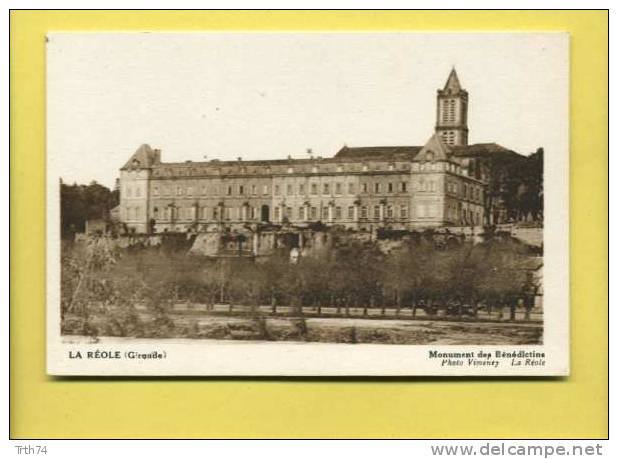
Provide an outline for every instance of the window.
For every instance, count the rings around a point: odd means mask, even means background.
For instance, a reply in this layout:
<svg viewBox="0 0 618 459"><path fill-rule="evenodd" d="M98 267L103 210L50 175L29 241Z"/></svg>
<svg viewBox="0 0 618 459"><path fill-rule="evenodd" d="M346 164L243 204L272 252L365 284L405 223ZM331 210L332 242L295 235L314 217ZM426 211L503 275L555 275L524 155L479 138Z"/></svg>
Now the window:
<svg viewBox="0 0 618 459"><path fill-rule="evenodd" d="M206 195L207 193L207 188L206 186L202 186L202 195Z"/></svg>
<svg viewBox="0 0 618 459"><path fill-rule="evenodd" d="M374 186L374 192L376 193L380 193L380 183L375 183Z"/></svg>
<svg viewBox="0 0 618 459"><path fill-rule="evenodd" d="M354 210L355 210L354 206L349 206L348 208L348 212L347 217L349 220L353 220L354 218Z"/></svg>
<svg viewBox="0 0 618 459"><path fill-rule="evenodd" d="M288 167L287 169L287 173L290 174L294 172L294 171L293 167Z"/></svg>
<svg viewBox="0 0 618 459"><path fill-rule="evenodd" d="M421 204L420 203L417 207L417 212L416 212L419 218L424 218L426 217L426 213L425 206Z"/></svg>
<svg viewBox="0 0 618 459"><path fill-rule="evenodd" d="M232 195L232 186L230 185L228 185L227 190L227 195Z"/></svg>
<svg viewBox="0 0 618 459"><path fill-rule="evenodd" d="M443 100L442 107L442 116L443 122L455 122L455 107L456 101L453 99L447 99Z"/></svg>
<svg viewBox="0 0 618 459"><path fill-rule="evenodd" d="M154 207L153 212L153 216L156 220L158 218L159 214L158 208L156 207Z"/></svg>
<svg viewBox="0 0 618 459"><path fill-rule="evenodd" d="M280 218L280 209L277 205L274 209L274 217L275 221L278 221Z"/></svg>
<svg viewBox="0 0 618 459"><path fill-rule="evenodd" d="M257 195L257 187L256 185L252 185L251 188L251 194L253 195Z"/></svg>
<svg viewBox="0 0 618 459"><path fill-rule="evenodd" d="M299 184L299 195L304 195L305 191L305 187L304 184Z"/></svg>
<svg viewBox="0 0 618 459"><path fill-rule="evenodd" d="M280 189L279 185L275 185L274 188L274 193L275 195L279 195L280 193Z"/></svg>
<svg viewBox="0 0 618 459"><path fill-rule="evenodd" d="M466 184L464 184L463 187L463 197L466 198L468 197L468 188Z"/></svg>
<svg viewBox="0 0 618 459"><path fill-rule="evenodd" d="M316 195L317 193L317 184L313 183L311 185L311 193L312 195Z"/></svg>
<svg viewBox="0 0 618 459"><path fill-rule="evenodd" d="M263 194L266 195L269 193L269 189L268 185L263 185Z"/></svg>
<svg viewBox="0 0 618 459"><path fill-rule="evenodd" d="M315 220L317 217L317 208L315 207L311 207L310 210L310 218L311 220Z"/></svg>
<svg viewBox="0 0 618 459"><path fill-rule="evenodd" d="M337 182L335 186L335 194L340 195L342 192L342 184L338 182Z"/></svg>
<svg viewBox="0 0 618 459"><path fill-rule="evenodd" d="M292 208L290 207L286 207L285 210L285 217L290 218L292 218Z"/></svg>
<svg viewBox="0 0 618 459"><path fill-rule="evenodd" d="M420 191L426 191L426 184L424 180L421 180L419 183L419 187Z"/></svg>
<svg viewBox="0 0 618 459"><path fill-rule="evenodd" d="M367 219L367 208L366 206L362 206L361 209L361 218Z"/></svg>
<svg viewBox="0 0 618 459"><path fill-rule="evenodd" d="M323 186L323 194L328 195L330 192L330 188L328 183L324 183Z"/></svg>
<svg viewBox="0 0 618 459"><path fill-rule="evenodd" d="M393 183L390 183L389 181L388 186L388 193L392 193L393 191Z"/></svg>
<svg viewBox="0 0 618 459"><path fill-rule="evenodd" d="M219 208L215 207L213 209L213 220L218 220L219 216L218 209Z"/></svg>
<svg viewBox="0 0 618 459"><path fill-rule="evenodd" d="M390 171L394 170L395 166L394 168L394 164L389 164L388 166L388 170Z"/></svg>
<svg viewBox="0 0 618 459"><path fill-rule="evenodd" d="M313 172L311 173L317 173L318 171L318 170L317 166L313 166L311 171Z"/></svg>
<svg viewBox="0 0 618 459"><path fill-rule="evenodd" d="M159 191L158 187L154 187L153 190L153 194L154 196L158 196L159 195Z"/></svg>
<svg viewBox="0 0 618 459"><path fill-rule="evenodd" d="M408 218L408 210L407 206L403 205L400 208L400 217L401 219L405 219Z"/></svg>
<svg viewBox="0 0 618 459"><path fill-rule="evenodd" d="M327 207L322 207L321 210L321 219L323 220L327 220L329 215L329 208Z"/></svg>
<svg viewBox="0 0 618 459"><path fill-rule="evenodd" d="M338 171L336 172L341 172L343 171L343 167L340 165L338 165L336 169Z"/></svg>
<svg viewBox="0 0 618 459"><path fill-rule="evenodd" d="M298 216L299 220L305 220L305 207L303 206L298 208Z"/></svg>
<svg viewBox="0 0 618 459"><path fill-rule="evenodd" d="M244 187L243 185L239 185L239 195L243 195L244 193Z"/></svg>
<svg viewBox="0 0 618 459"><path fill-rule="evenodd" d="M286 188L286 194L288 195L292 195L293 193L293 186L290 184L288 184Z"/></svg>
<svg viewBox="0 0 618 459"><path fill-rule="evenodd" d="M181 187L179 185L176 190L176 194L178 195L182 195L183 194L182 191L183 191Z"/></svg>
<svg viewBox="0 0 618 459"><path fill-rule="evenodd" d="M388 206L387 209L387 218L393 218L394 216L394 211L393 206Z"/></svg>
<svg viewBox="0 0 618 459"><path fill-rule="evenodd" d="M192 194L192 187L188 187L187 190L187 195L191 196Z"/></svg>
<svg viewBox="0 0 618 459"><path fill-rule="evenodd" d="M400 182L400 192L404 192L403 193L407 192L407 182Z"/></svg>
<svg viewBox="0 0 618 459"><path fill-rule="evenodd" d="M436 190L436 182L432 180L430 181L429 182L429 191L431 192L435 192Z"/></svg>
<svg viewBox="0 0 618 459"><path fill-rule="evenodd" d="M380 207L381 206L378 205L374 206L373 217L375 219L379 219L380 217Z"/></svg>
<svg viewBox="0 0 618 459"><path fill-rule="evenodd" d="M335 206L335 214L334 218L338 220L340 220L342 217L342 211L341 207L337 206L336 208Z"/></svg>
<svg viewBox="0 0 618 459"><path fill-rule="evenodd" d="M354 183L349 183L348 186L348 194L353 195L355 192L355 187Z"/></svg>
<svg viewBox="0 0 618 459"><path fill-rule="evenodd" d="M367 183L363 183L362 186L362 191L363 193L367 193L368 191L368 185Z"/></svg>

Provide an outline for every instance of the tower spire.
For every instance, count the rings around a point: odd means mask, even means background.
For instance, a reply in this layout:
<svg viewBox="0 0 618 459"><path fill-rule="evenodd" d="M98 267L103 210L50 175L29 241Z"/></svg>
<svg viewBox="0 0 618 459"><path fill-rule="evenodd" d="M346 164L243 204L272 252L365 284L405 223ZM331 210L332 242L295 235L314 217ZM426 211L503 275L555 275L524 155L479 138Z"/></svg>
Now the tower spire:
<svg viewBox="0 0 618 459"><path fill-rule="evenodd" d="M453 94L457 94L462 90L455 67L453 66L447 80L445 85L443 91L447 92L449 91Z"/></svg>
<svg viewBox="0 0 618 459"><path fill-rule="evenodd" d="M468 144L467 110L468 106L468 93L461 86L455 67L453 65L443 89L437 91L437 110L436 133L444 143L450 146L464 146Z"/></svg>

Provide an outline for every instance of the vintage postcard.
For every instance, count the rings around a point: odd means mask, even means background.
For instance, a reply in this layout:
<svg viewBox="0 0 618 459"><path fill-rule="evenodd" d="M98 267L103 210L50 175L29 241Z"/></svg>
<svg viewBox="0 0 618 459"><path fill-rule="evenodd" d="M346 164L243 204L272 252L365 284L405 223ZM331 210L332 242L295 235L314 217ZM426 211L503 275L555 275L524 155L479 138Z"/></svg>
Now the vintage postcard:
<svg viewBox="0 0 618 459"><path fill-rule="evenodd" d="M142 375L403 376L407 375L552 376L569 374L569 167L569 36L559 33L151 33L50 33L47 38L47 251L48 373L55 375Z"/></svg>

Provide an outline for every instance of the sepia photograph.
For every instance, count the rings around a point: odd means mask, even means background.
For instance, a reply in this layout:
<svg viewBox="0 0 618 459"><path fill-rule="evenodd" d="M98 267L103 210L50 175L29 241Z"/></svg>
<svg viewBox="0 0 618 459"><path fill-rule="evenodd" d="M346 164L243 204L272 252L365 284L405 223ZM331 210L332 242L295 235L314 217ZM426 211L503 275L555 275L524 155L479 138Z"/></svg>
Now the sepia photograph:
<svg viewBox="0 0 618 459"><path fill-rule="evenodd" d="M47 37L48 281L48 372L53 374L268 375L568 375L568 35L555 33L288 33L50 33Z"/></svg>

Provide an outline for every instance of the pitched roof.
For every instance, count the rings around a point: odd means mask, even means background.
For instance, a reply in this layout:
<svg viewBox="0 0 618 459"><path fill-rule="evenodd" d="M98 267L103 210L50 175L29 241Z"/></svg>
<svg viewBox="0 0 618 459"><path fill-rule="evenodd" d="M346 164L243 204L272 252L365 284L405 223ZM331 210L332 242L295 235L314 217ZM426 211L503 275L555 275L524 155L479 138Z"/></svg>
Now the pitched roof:
<svg viewBox="0 0 618 459"><path fill-rule="evenodd" d="M414 159L420 161L429 160L428 155L432 155L434 157L430 160L447 160L451 154L450 147L446 145L438 135L434 133L427 142L422 148L419 152Z"/></svg>
<svg viewBox="0 0 618 459"><path fill-rule="evenodd" d="M423 148L419 146L384 146L362 147L350 147L344 146L335 154L335 158L342 159L412 159Z"/></svg>
<svg viewBox="0 0 618 459"><path fill-rule="evenodd" d="M135 168L133 167L142 168L148 168L152 166L156 161L156 154L154 150L147 144L142 144L125 164L121 169Z"/></svg>
<svg viewBox="0 0 618 459"><path fill-rule="evenodd" d="M456 156L492 157L499 156L503 158L524 158L524 156L500 145L495 143L479 143L465 146L455 146L451 147L452 153Z"/></svg>

